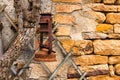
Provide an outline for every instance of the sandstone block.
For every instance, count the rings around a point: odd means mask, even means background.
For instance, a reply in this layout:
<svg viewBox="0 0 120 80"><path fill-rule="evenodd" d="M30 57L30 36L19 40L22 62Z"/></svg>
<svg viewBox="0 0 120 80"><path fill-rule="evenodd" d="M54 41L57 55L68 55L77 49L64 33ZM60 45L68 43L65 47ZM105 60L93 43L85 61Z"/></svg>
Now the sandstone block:
<svg viewBox="0 0 120 80"><path fill-rule="evenodd" d="M94 2L99 3L103 0L94 0Z"/></svg>
<svg viewBox="0 0 120 80"><path fill-rule="evenodd" d="M72 3L81 3L83 1L81 0L51 0L54 2L59 2Z"/></svg>
<svg viewBox="0 0 120 80"><path fill-rule="evenodd" d="M120 75L120 64L116 64L115 67L115 73L118 75Z"/></svg>
<svg viewBox="0 0 120 80"><path fill-rule="evenodd" d="M117 0L116 3L116 4L120 4L120 0Z"/></svg>
<svg viewBox="0 0 120 80"><path fill-rule="evenodd" d="M95 21L99 23L103 23L104 22L106 18L105 14L101 12L89 11L87 12L86 12L90 17L91 18L95 19Z"/></svg>
<svg viewBox="0 0 120 80"><path fill-rule="evenodd" d="M114 4L116 0L104 0L102 1L106 4Z"/></svg>
<svg viewBox="0 0 120 80"><path fill-rule="evenodd" d="M120 55L120 40L95 40L93 43L94 48L94 52L95 54L104 55Z"/></svg>
<svg viewBox="0 0 120 80"><path fill-rule="evenodd" d="M76 42L70 39L61 39L60 41L65 50L68 52L71 50L75 43Z"/></svg>
<svg viewBox="0 0 120 80"><path fill-rule="evenodd" d="M56 12L65 12L69 13L75 11L73 10L77 10L81 9L81 7L77 5L73 5L65 4L59 4L57 5L56 6Z"/></svg>
<svg viewBox="0 0 120 80"><path fill-rule="evenodd" d="M94 4L92 5L92 9L95 11L108 12L117 12L118 10L118 6L112 5L106 5L98 3L99 4Z"/></svg>
<svg viewBox="0 0 120 80"><path fill-rule="evenodd" d="M82 32L82 35L83 39L105 39L109 36L107 34L98 32Z"/></svg>
<svg viewBox="0 0 120 80"><path fill-rule="evenodd" d="M110 76L115 76L115 69L113 65L109 65Z"/></svg>
<svg viewBox="0 0 120 80"><path fill-rule="evenodd" d="M113 39L120 39L120 34L116 34L114 33L112 34L108 34L108 38Z"/></svg>
<svg viewBox="0 0 120 80"><path fill-rule="evenodd" d="M73 58L76 64L79 65L83 65L81 66L88 65L101 64L107 64L108 62L108 56L104 56L96 55L81 55L83 56L73 57Z"/></svg>
<svg viewBox="0 0 120 80"><path fill-rule="evenodd" d="M72 50L73 50L73 55L80 55L91 54L93 52L93 48L92 44L93 46L92 41L88 40L77 40L79 41L75 41L75 44Z"/></svg>
<svg viewBox="0 0 120 80"><path fill-rule="evenodd" d="M98 24L96 27L96 31L98 32L109 33L113 33L113 25L107 24Z"/></svg>
<svg viewBox="0 0 120 80"><path fill-rule="evenodd" d="M109 75L100 75L98 76L94 76L88 77L88 80L120 80L120 76L114 76L110 77Z"/></svg>
<svg viewBox="0 0 120 80"><path fill-rule="evenodd" d="M66 79L69 80L79 80L77 78L73 78L71 79Z"/></svg>
<svg viewBox="0 0 120 80"><path fill-rule="evenodd" d="M109 69L107 64L101 64L103 65L99 65L87 66L79 66L79 70L80 69L82 73L87 72L86 76L92 76L101 75L105 75L109 74ZM76 70L72 67L71 66L68 70L68 74L67 72L68 78L79 78L80 76Z"/></svg>
<svg viewBox="0 0 120 80"><path fill-rule="evenodd" d="M54 17L54 21L61 24L73 24L74 20L75 22L75 17L70 15L68 15L56 14Z"/></svg>
<svg viewBox="0 0 120 80"><path fill-rule="evenodd" d="M120 56L113 56L109 57L109 64L116 64L120 63Z"/></svg>
<svg viewBox="0 0 120 80"><path fill-rule="evenodd" d="M57 28L57 32L55 33L57 37L58 36L70 36L71 28L68 26L60 26Z"/></svg>
<svg viewBox="0 0 120 80"><path fill-rule="evenodd" d="M113 24L120 23L120 13L108 13L106 16L106 22L109 23Z"/></svg>
<svg viewBox="0 0 120 80"><path fill-rule="evenodd" d="M114 27L114 33L120 33L120 24L115 24Z"/></svg>

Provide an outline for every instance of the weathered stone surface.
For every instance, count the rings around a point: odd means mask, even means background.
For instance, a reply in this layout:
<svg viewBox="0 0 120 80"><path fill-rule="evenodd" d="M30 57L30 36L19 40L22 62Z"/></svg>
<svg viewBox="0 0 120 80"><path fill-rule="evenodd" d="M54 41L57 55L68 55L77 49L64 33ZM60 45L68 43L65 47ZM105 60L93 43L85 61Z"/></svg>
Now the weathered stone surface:
<svg viewBox="0 0 120 80"><path fill-rule="evenodd" d="M109 5L99 4L93 4L92 7L93 10L95 11L108 12L117 12L118 10L118 6L113 5Z"/></svg>
<svg viewBox="0 0 120 80"><path fill-rule="evenodd" d="M120 75L120 64L116 64L115 67L115 73L119 75Z"/></svg>
<svg viewBox="0 0 120 80"><path fill-rule="evenodd" d="M120 24L115 24L114 27L114 33L120 33Z"/></svg>
<svg viewBox="0 0 120 80"><path fill-rule="evenodd" d="M82 73L87 72L86 76L90 76L103 75L109 74L109 69L107 64L101 64L103 65L99 65L87 66L79 66L80 69ZM67 72L68 78L79 78L80 76L76 70L72 67L71 66L68 70L68 74Z"/></svg>
<svg viewBox="0 0 120 80"><path fill-rule="evenodd" d="M96 55L81 55L83 56L73 57L76 64L79 65L83 65L81 66L88 65L101 64L107 64L108 62L108 56L104 56Z"/></svg>
<svg viewBox="0 0 120 80"><path fill-rule="evenodd" d="M57 37L58 36L70 36L71 28L68 26L62 25L64 26L60 26L57 28L57 32L55 33Z"/></svg>
<svg viewBox="0 0 120 80"><path fill-rule="evenodd" d="M65 12L69 13L75 11L73 10L77 10L81 9L81 6L75 5L63 4L60 4L56 5L56 6L55 10L56 8L56 12Z"/></svg>
<svg viewBox="0 0 120 80"><path fill-rule="evenodd" d="M116 64L120 63L120 56L113 56L109 57L109 64Z"/></svg>
<svg viewBox="0 0 120 80"><path fill-rule="evenodd" d="M120 40L95 40L93 43L94 48L94 52L95 54L106 55L120 55Z"/></svg>
<svg viewBox="0 0 120 80"><path fill-rule="evenodd" d="M114 33L112 34L108 34L108 38L113 39L120 39L120 34L116 34Z"/></svg>
<svg viewBox="0 0 120 80"><path fill-rule="evenodd" d="M115 76L115 69L113 65L109 65L110 76Z"/></svg>
<svg viewBox="0 0 120 80"><path fill-rule="evenodd" d="M66 79L69 80L79 80L77 78L73 78L71 79Z"/></svg>
<svg viewBox="0 0 120 80"><path fill-rule="evenodd" d="M88 80L120 80L120 76L114 76L110 77L109 75L100 75L98 76L94 76L88 77Z"/></svg>
<svg viewBox="0 0 120 80"><path fill-rule="evenodd" d="M107 34L98 32L82 32L82 35L83 39L105 39L109 36Z"/></svg>
<svg viewBox="0 0 120 80"><path fill-rule="evenodd" d="M102 1L106 4L114 4L116 0L104 0Z"/></svg>
<svg viewBox="0 0 120 80"><path fill-rule="evenodd" d="M120 0L117 0L116 3L116 4L120 4Z"/></svg>
<svg viewBox="0 0 120 80"><path fill-rule="evenodd" d="M70 15L68 15L56 14L54 17L54 21L61 24L73 24L74 20L75 22L75 17Z"/></svg>
<svg viewBox="0 0 120 80"><path fill-rule="evenodd" d="M108 13L106 16L106 22L109 23L113 24L120 23L120 13Z"/></svg>
<svg viewBox="0 0 120 80"><path fill-rule="evenodd" d="M75 41L75 44L73 48L72 47L73 53L73 55L80 55L91 54L93 52L93 48L92 44L93 46L92 41L88 40L77 40L79 41Z"/></svg>
<svg viewBox="0 0 120 80"><path fill-rule="evenodd" d="M98 32L109 33L113 33L113 25L109 24L98 24L96 27L96 31Z"/></svg>
<svg viewBox="0 0 120 80"><path fill-rule="evenodd" d="M70 39L61 39L60 41L63 46L68 53L70 50L71 50L75 43L76 42Z"/></svg>
<svg viewBox="0 0 120 80"><path fill-rule="evenodd" d="M65 2L70 3L81 3L83 1L81 0L51 0L54 2L64 2L67 3Z"/></svg>
<svg viewBox="0 0 120 80"><path fill-rule="evenodd" d="M94 0L94 2L99 3L103 0Z"/></svg>

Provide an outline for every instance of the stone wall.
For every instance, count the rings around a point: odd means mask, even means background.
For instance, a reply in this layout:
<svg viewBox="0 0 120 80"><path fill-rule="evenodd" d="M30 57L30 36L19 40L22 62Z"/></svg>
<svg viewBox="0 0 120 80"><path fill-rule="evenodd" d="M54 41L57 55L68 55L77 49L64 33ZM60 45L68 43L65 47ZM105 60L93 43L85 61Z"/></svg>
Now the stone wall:
<svg viewBox="0 0 120 80"><path fill-rule="evenodd" d="M120 65L120 18L120 0L53 0L54 6L55 15L54 16L54 21L58 23L58 29L55 35L61 38L61 37L64 39L60 39L61 42L68 53L72 47L73 52L73 56L72 56L75 62L83 73L87 71L87 75L86 76L88 80L120 80L120 69L119 71ZM80 76L77 72L73 67L70 67L68 70L67 76L69 79L67 80L77 80Z"/></svg>

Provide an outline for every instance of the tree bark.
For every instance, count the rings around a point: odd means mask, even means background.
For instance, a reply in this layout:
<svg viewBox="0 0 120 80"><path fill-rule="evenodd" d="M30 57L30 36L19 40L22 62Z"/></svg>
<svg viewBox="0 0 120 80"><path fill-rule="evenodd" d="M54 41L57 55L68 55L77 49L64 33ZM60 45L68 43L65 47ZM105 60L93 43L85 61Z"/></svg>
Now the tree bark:
<svg viewBox="0 0 120 80"><path fill-rule="evenodd" d="M33 24L32 26L31 23L36 25L36 22L37 24L39 19L38 15L39 16L38 12L39 14L38 9L38 3L40 3L40 0L34 0L33 1L34 4L35 2L36 1L37 5L32 6L32 10L30 11L27 9L29 5L28 2L29 4L28 0L14 0L15 3L14 7L15 5L16 12L18 19L18 26L19 30L18 31L18 35L15 40L13 44L10 47L4 54L5 55L0 56L0 80L9 80L8 76L9 77L10 68L12 64L20 55L22 50L29 44L30 40L34 37L35 31L34 26L33 28ZM32 28L24 28L24 22L26 22L29 24L25 26L28 26L30 25ZM31 15L26 15L29 13ZM37 14L37 17L36 15Z"/></svg>

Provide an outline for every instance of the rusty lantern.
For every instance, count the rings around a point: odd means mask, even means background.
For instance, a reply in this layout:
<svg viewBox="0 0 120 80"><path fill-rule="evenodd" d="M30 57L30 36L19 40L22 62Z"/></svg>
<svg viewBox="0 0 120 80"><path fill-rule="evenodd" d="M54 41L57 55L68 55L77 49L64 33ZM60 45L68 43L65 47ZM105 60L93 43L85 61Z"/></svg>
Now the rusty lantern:
<svg viewBox="0 0 120 80"><path fill-rule="evenodd" d="M43 14L39 14L41 15L40 20L40 46L39 44L40 52L39 50L36 54L35 52L35 58L33 58L37 61L44 61L45 62L56 61L56 56L55 51L52 50L52 14L50 13L41 13ZM46 43L46 44L43 43L45 35L44 37L44 34L47 34L48 38L47 42Z"/></svg>

